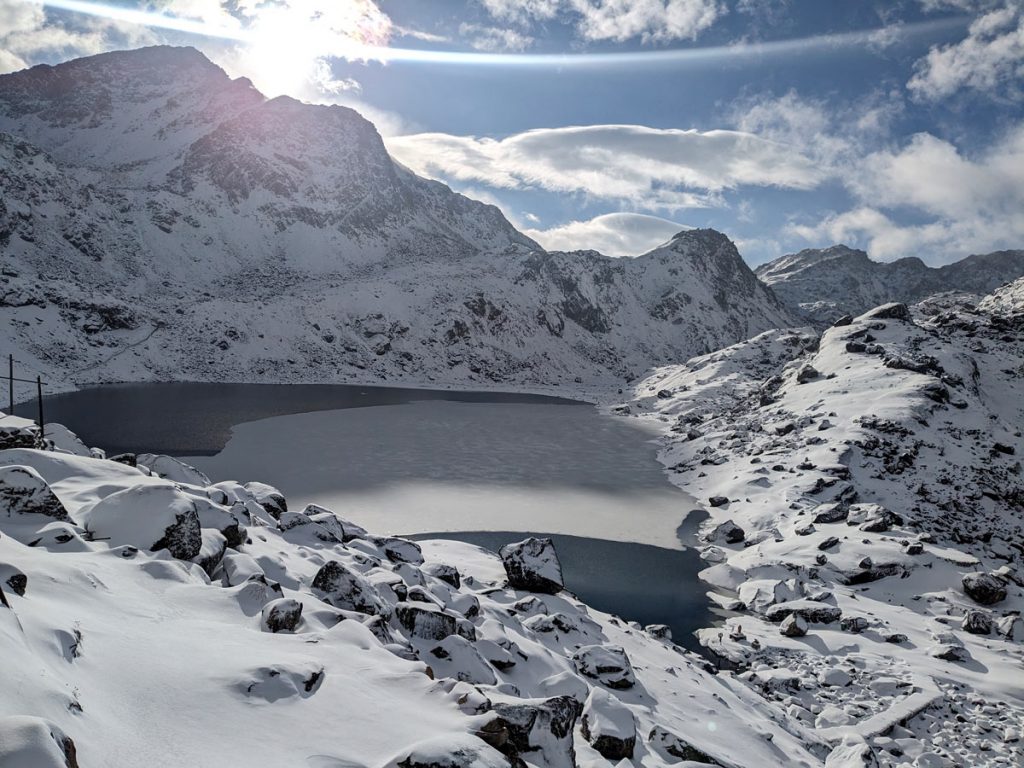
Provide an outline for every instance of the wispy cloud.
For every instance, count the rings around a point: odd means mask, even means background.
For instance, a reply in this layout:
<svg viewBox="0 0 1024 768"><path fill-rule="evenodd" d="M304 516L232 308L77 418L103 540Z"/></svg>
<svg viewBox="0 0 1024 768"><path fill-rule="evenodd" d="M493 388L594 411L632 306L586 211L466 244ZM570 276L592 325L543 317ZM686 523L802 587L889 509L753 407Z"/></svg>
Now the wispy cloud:
<svg viewBox="0 0 1024 768"><path fill-rule="evenodd" d="M561 18L574 25L578 35L585 40L594 41L607 40L622 41L638 38L646 42L663 42L695 38L714 23L725 11L724 5L716 0L481 0L484 6L494 18L505 22L528 26L534 22Z"/></svg>
<svg viewBox="0 0 1024 768"><path fill-rule="evenodd" d="M389 149L402 162L421 174L506 189L538 188L556 192L580 193L592 198L632 202L650 210L671 210L718 205L720 192L742 186L812 189L823 179L823 172L812 160L788 146L746 132L723 130L710 131L659 129L634 125L600 125L533 130L498 139L432 133L393 137L388 142Z"/></svg>
<svg viewBox="0 0 1024 768"><path fill-rule="evenodd" d="M908 81L908 89L920 99L935 100L949 96L964 88L1019 98L1022 93L1021 84L1024 80L1024 8L1018 0L1009 0L1004 6L980 14L970 26L967 36L957 43L932 47L928 54L917 63L913 77Z"/></svg>

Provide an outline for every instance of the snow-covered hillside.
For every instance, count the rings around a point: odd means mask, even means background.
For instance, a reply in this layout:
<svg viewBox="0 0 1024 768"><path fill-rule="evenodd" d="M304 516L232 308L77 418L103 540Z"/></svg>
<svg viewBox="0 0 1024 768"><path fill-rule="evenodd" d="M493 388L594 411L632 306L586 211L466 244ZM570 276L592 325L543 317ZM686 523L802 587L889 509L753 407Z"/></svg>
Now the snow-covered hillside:
<svg viewBox="0 0 1024 768"><path fill-rule="evenodd" d="M816 321L829 323L846 314L856 315L887 302L914 303L937 293L957 291L982 295L1024 274L1024 251L1019 250L969 256L963 260L937 268L930 267L918 258L906 258L887 263L872 261L865 252L838 245L825 249L809 249L780 258L756 268L758 278L773 289L777 296L789 306Z"/></svg>
<svg viewBox="0 0 1024 768"><path fill-rule="evenodd" d="M658 370L635 389L636 399L616 409L665 426L663 460L675 481L712 507L705 529L703 578L728 616L724 626L701 631L703 643L744 666L740 677L829 742L854 734L869 739L881 765L1012 766L1023 762L1024 690L1021 686L1024 530L1024 437L1024 283L1022 279L975 304L955 297L938 297L914 306L886 304L818 335L812 329L772 331L719 352Z"/></svg>
<svg viewBox="0 0 1024 768"><path fill-rule="evenodd" d="M613 260L595 253L549 254L512 227L496 208L470 200L393 163L374 127L350 108L305 105L287 98L267 100L244 79L233 80L193 49L160 47L97 56L0 76L0 313L16 355L62 387L104 380L389 381L547 385L580 380L601 384L642 373L650 364L687 358L793 321L793 316L756 280L725 236L709 231L687 232L639 260Z"/></svg>
<svg viewBox="0 0 1024 768"><path fill-rule="evenodd" d="M764 701L732 675L712 675L702 661L672 643L661 626L643 628L589 609L562 589L558 556L543 539L505 548L500 558L468 544L377 537L319 507L289 512L285 498L265 484L210 483L200 473L165 456L105 460L83 448L67 431L52 430L63 450L16 448L0 451L0 760L4 768L89 768L93 766L316 766L320 768L465 768L602 766L627 758L646 767L710 763L725 766L820 766L828 748L806 723L788 720L782 707Z"/></svg>

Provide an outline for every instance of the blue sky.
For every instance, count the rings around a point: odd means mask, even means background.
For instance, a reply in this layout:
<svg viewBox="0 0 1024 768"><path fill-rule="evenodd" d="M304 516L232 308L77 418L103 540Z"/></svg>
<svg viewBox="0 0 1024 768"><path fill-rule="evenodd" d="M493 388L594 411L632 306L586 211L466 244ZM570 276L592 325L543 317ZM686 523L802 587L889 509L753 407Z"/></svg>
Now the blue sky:
<svg viewBox="0 0 1024 768"><path fill-rule="evenodd" d="M612 255L634 255L666 239L682 226L711 226L730 234L751 264L803 248L846 242L883 261L911 255L939 265L972 253L1024 246L1024 18L1021 0L462 0L163 0L106 8L70 0L45 5L27 0L0 0L0 71L110 49L162 42L196 45L233 75L250 76L265 93L353 105L377 124L395 158L420 173L445 181L461 192L498 205L515 224L550 248L596 248ZM162 17L124 18L125 8L162 13ZM169 29L168 17L186 22L190 32Z"/></svg>

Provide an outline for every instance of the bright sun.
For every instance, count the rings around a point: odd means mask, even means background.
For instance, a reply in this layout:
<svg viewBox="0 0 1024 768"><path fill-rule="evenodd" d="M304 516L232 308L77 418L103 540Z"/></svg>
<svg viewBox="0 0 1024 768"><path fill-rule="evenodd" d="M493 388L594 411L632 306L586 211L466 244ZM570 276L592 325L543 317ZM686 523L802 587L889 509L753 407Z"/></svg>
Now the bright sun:
<svg viewBox="0 0 1024 768"><path fill-rule="evenodd" d="M344 90L346 82L334 78L328 63L329 59L352 58L363 46L386 45L390 30L390 20L371 3L359 0L284 0L274 4L254 3L244 10L249 17L246 42L239 58L239 64L267 96L275 96L285 94L300 97L319 92Z"/></svg>

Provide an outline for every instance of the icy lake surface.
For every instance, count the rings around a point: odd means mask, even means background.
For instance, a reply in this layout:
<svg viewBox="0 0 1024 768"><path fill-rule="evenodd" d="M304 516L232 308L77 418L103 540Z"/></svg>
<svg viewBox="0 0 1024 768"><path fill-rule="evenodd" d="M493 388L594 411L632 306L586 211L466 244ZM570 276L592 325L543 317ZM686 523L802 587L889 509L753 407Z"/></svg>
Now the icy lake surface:
<svg viewBox="0 0 1024 768"><path fill-rule="evenodd" d="M705 653L693 633L698 629L712 625L718 619L711 613L705 590L695 585L695 574L704 567L696 549L677 550L632 543L615 542L572 536L553 535L553 539L561 562L565 587L588 604L602 610L646 625L663 623L669 626L677 643L699 653ZM450 538L496 551L506 544L521 540L531 534L524 532L462 532L454 534L435 533L416 538Z"/></svg>
<svg viewBox="0 0 1024 768"><path fill-rule="evenodd" d="M308 503L320 504L376 532L409 535L430 533L495 548L528 532L557 535L568 587L597 608L645 622L670 624L680 642L690 643L689 632L712 621L696 575L702 566L695 551L684 549L695 523L686 514L700 505L669 482L657 458L656 435L622 418L603 415L590 405L540 396L332 386L165 384L100 387L49 399L47 421L64 421L89 444L110 449L175 453L214 479L260 480L278 487L297 511Z"/></svg>

